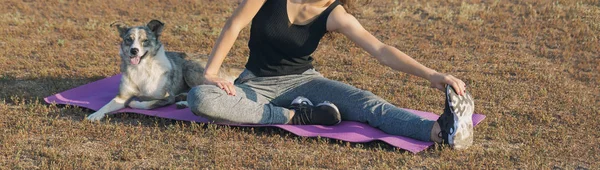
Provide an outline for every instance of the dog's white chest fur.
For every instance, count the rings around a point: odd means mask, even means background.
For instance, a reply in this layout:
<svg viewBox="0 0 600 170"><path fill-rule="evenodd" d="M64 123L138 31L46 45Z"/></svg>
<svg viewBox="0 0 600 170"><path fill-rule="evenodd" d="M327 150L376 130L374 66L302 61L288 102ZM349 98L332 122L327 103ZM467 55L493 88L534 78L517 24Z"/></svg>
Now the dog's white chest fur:
<svg viewBox="0 0 600 170"><path fill-rule="evenodd" d="M164 98L168 90L164 88L167 81L168 72L172 67L170 61L166 57L165 53L161 51L157 56L151 59L144 60L136 67L127 67L127 75L132 84L136 86L135 89L130 89L136 91L137 91L139 96L154 98Z"/></svg>

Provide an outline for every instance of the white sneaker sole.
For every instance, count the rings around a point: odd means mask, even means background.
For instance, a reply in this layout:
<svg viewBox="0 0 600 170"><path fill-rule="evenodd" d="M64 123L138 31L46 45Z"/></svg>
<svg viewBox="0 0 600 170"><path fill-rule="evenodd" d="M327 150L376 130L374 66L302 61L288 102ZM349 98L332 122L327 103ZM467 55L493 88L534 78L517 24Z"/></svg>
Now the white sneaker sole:
<svg viewBox="0 0 600 170"><path fill-rule="evenodd" d="M456 131L453 135L449 137L449 142L450 146L456 149L465 149L472 145L473 141L473 127L472 116L474 112L474 102L470 94L466 94L462 96L455 93L455 91L450 88L450 92L448 94L450 108L455 120L454 127Z"/></svg>

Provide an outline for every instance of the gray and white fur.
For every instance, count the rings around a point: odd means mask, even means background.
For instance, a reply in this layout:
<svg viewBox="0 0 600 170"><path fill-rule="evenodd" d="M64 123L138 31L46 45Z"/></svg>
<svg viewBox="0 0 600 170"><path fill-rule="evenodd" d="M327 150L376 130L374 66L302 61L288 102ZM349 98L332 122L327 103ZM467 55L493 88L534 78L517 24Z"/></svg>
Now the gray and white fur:
<svg viewBox="0 0 600 170"><path fill-rule="evenodd" d="M118 95L100 109L86 118L89 120L96 121L102 119L106 114L123 108L127 106L138 109L151 109L172 104L182 99L185 100L185 96L191 87L199 85L203 82L203 71L208 59L207 55L197 55L189 58L185 53L171 52L166 52L164 46L159 40L164 25L161 21L155 20L151 20L147 25L131 27L119 22L111 24L111 27L116 27L122 40L119 51L121 59L121 68L122 77L120 83ZM220 70L220 76L232 82L241 73L242 69L228 68L224 68ZM186 101L179 101L177 105L187 105Z"/></svg>

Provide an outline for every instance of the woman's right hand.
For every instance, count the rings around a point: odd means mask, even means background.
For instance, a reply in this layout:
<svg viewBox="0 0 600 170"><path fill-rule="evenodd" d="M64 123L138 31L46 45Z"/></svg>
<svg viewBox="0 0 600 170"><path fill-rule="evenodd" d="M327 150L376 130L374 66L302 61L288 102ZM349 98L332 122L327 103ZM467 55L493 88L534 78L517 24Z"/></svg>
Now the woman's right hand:
<svg viewBox="0 0 600 170"><path fill-rule="evenodd" d="M448 74L440 73L437 72L432 75L429 78L430 84L431 82L431 87L434 88L438 89L442 91L445 91L445 85L449 85L453 87L457 94L461 95L461 96L465 94L466 84L461 80L453 76Z"/></svg>
<svg viewBox="0 0 600 170"><path fill-rule="evenodd" d="M232 82L231 82L220 77L215 75L204 75L204 80L203 84L208 85L215 85L225 91L228 95L235 96L236 94L235 87Z"/></svg>

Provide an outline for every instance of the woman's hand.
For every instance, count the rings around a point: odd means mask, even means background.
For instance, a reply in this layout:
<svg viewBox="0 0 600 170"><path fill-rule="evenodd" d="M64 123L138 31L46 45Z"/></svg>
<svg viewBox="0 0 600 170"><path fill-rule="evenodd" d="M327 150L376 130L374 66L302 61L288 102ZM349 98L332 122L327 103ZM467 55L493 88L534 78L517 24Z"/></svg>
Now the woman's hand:
<svg viewBox="0 0 600 170"><path fill-rule="evenodd" d="M203 84L208 85L215 85L223 90L225 90L228 95L235 96L236 94L235 86L234 86L232 82L226 80L220 77L215 75L216 76L209 75L205 75Z"/></svg>
<svg viewBox="0 0 600 170"><path fill-rule="evenodd" d="M445 85L447 84L453 87L456 92L460 95L464 95L465 93L466 88L466 84L461 80L453 76L448 74L438 73L437 72L432 75L429 78L430 83L432 88L436 88L442 91L446 90L445 89Z"/></svg>

